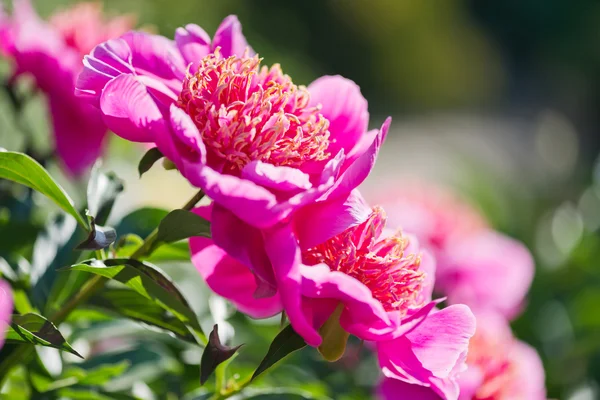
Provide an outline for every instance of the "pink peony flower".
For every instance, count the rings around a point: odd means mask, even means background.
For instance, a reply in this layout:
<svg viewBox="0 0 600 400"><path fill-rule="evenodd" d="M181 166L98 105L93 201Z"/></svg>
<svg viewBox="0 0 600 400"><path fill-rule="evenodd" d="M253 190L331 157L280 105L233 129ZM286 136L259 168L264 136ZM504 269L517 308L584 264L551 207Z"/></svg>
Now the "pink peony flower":
<svg viewBox="0 0 600 400"><path fill-rule="evenodd" d="M506 321L498 314L488 314L477 315L477 330L469 345L467 360L468 369L460 374L458 381L460 388L459 400L542 400L546 398L544 383L544 368L535 350L526 344L514 338ZM436 399L440 398L434 391L423 386L412 385L391 379L385 379L379 387L379 393L382 400Z"/></svg>
<svg viewBox="0 0 600 400"><path fill-rule="evenodd" d="M52 121L56 151L67 171L73 174L80 174L95 161L102 151L104 139L107 131L100 114L95 108L83 103L74 96L76 76L82 71L81 59L95 45L112 37L118 36L130 28L132 21L130 17L115 18L103 23L101 3L80 3L67 10L56 13L46 22L40 19L31 6L29 0L15 0L12 17L0 13L0 52L14 61L15 67L13 79L23 74L34 76L36 85L47 95Z"/></svg>
<svg viewBox="0 0 600 400"><path fill-rule="evenodd" d="M84 61L85 67L78 80L77 90L80 95L99 107L106 123L114 132L128 140L155 143L162 152L192 184L203 189L214 202L210 217L214 242L230 256L252 270L257 282L254 298L270 297L279 291L282 304L290 315L302 315L300 299L301 278L298 241L309 247L320 243L364 221L370 213L354 189L365 179L372 167L390 124L388 119L379 130L367 131L368 116L367 103L356 84L339 76L329 76L318 79L307 88L297 85L276 65L270 68L260 66L260 60L248 46L236 17L230 16L223 21L212 40L199 26L191 25L177 29L174 42L159 36L134 31L96 46ZM305 330L313 344L321 339L311 324L299 325L302 318L294 319L295 328ZM314 229L314 217L318 218L319 229Z"/></svg>
<svg viewBox="0 0 600 400"><path fill-rule="evenodd" d="M464 303L475 309L493 310L511 318L518 314L533 278L534 270L534 261L528 249L521 243L491 229L481 214L475 209L449 192L435 186L420 183L404 185L401 189L396 189L376 194L372 197L387 209L392 223L417 236L421 244L435 255L437 262L436 289L448 297L449 304Z"/></svg>
<svg viewBox="0 0 600 400"><path fill-rule="evenodd" d="M260 241L263 236L251 231L236 232L236 243L225 251L216 244L220 234L231 233L226 225L213 223L213 240L199 237L190 239L192 260L210 287L217 293L231 300L242 310L255 317L272 315L284 308L294 329L312 346L319 346L322 353L342 343L342 349L349 333L363 340L376 342L382 367L395 378L436 388L447 399L456 399L455 372L463 366L469 338L474 334L474 318L466 306L456 305L437 312L431 296L435 266L433 258L426 253L420 254L416 240L397 233L388 236L384 233L385 217L382 209L375 207L364 222L346 230L321 243L306 245L294 238L310 237L279 231L272 243L277 243L276 252ZM261 288L246 266L235 259L246 259L246 265L268 264L255 259L269 259L270 249L273 268L264 272L264 277L270 274L278 289L277 296L258 299L256 294ZM319 215L306 215L302 225L318 230ZM213 213L206 207L195 209L198 214L211 218L219 215L218 206L213 204ZM296 265L296 269L283 276L276 267L277 262ZM328 325L335 334L322 337L324 325ZM248 237L255 237L253 252L249 251Z"/></svg>
<svg viewBox="0 0 600 400"><path fill-rule="evenodd" d="M10 286L4 281L0 279L0 348L2 348L6 331L10 322L13 308L13 303L12 292Z"/></svg>

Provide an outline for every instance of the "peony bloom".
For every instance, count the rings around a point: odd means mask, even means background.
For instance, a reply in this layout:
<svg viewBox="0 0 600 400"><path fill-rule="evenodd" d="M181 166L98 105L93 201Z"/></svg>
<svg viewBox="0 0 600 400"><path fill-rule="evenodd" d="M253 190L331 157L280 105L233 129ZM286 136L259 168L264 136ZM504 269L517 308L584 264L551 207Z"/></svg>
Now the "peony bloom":
<svg viewBox="0 0 600 400"><path fill-rule="evenodd" d="M290 315L302 315L300 297L301 278L298 241L309 247L320 243L365 220L370 213L355 190L370 172L390 124L389 118L379 130L367 131L368 117L367 103L356 84L339 76L321 77L307 87L298 86L277 66L265 67L247 44L236 16L230 16L223 21L212 39L197 25L177 29L174 42L161 36L132 32L96 46L84 61L85 67L78 80L77 93L100 108L105 122L115 133L129 140L156 144L163 154L176 165L183 176L215 201L210 213L214 242L228 255L249 268L256 278L255 298L266 298L279 291L282 305ZM321 338L304 318L292 318L294 327L307 333L313 344ZM320 229L313 229L317 220Z"/></svg>
<svg viewBox="0 0 600 400"><path fill-rule="evenodd" d="M93 107L83 103L74 96L75 80L82 69L81 58L97 44L110 38L117 36L130 29L132 22L130 17L119 17L104 23L100 3L80 3L67 10L56 13L46 22L40 19L31 6L29 0L14 0L14 13L10 17L0 13L0 52L14 61L15 68L13 79L25 73L34 77L37 87L47 95L52 122L56 152L68 172L76 175L81 173L92 164L101 153L107 130L98 111Z"/></svg>
<svg viewBox="0 0 600 400"><path fill-rule="evenodd" d="M374 207L365 221L319 243L305 245L302 240L290 244L288 232L281 241L272 265L279 261L292 259L297 268L291 276L280 277L276 268L266 272L276 284L278 291L274 297L256 298L256 292L261 293L260 284L247 267L238 261L245 245L231 247L227 252L215 244L225 226L213 224L213 239L198 237L190 240L193 263L212 289L217 293L231 300L241 310L255 317L264 317L285 310L293 327L312 346L318 346L321 353L328 359L338 359L343 353L347 338L351 334L363 340L375 341L384 373L393 378L434 388L446 399L457 399L456 372L462 370L469 339L475 331L474 317L466 306L456 305L437 312L431 296L435 266L433 258L426 253L420 254L416 240L398 233L388 234L384 232L385 218L382 208ZM261 252L246 253L246 265L259 264L256 259L268 259L269 246L259 242L261 236L246 230L236 233L238 244L246 241L242 238L255 237L254 249L266 248ZM304 215L303 225L318 230L319 215ZM205 217L218 215L213 204L211 213L209 207L197 208L195 212ZM310 236L296 235L301 238Z"/></svg>
<svg viewBox="0 0 600 400"><path fill-rule="evenodd" d="M4 281L0 279L0 348L2 348L7 327L10 322L13 306L13 301L11 289L9 285Z"/></svg>
<svg viewBox="0 0 600 400"><path fill-rule="evenodd" d="M467 359L468 369L460 374L459 380L460 392L459 400L546 400L546 394L544 384L544 368L535 350L526 344L514 338L506 321L500 316L496 314L483 314L477 316L477 331L470 343ZM439 400L440 398L435 392L422 386L410 385L393 379L385 379L379 387L380 397L384 400L408 400L412 399Z"/></svg>
<svg viewBox="0 0 600 400"><path fill-rule="evenodd" d="M392 223L415 235L423 246L434 254L437 261L436 290L447 296L450 304L464 303L475 309L492 310L511 318L518 314L533 278L534 270L534 261L528 249L521 243L491 229L481 214L475 209L449 192L433 185L419 184L410 184L398 189L376 194L372 198L385 207Z"/></svg>

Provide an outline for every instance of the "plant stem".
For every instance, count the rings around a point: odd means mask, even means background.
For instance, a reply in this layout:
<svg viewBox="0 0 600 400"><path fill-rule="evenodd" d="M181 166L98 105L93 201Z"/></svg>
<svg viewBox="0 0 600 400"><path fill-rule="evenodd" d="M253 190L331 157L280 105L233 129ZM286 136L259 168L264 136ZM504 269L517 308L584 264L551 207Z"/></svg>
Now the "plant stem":
<svg viewBox="0 0 600 400"><path fill-rule="evenodd" d="M80 291L73 297L59 310L50 317L49 321L58 326L67 319L70 314L80 305L84 303L93 295L104 286L108 279L102 276L96 275L86 283ZM27 363L35 347L30 344L26 343L19 346L4 359L0 365L0 389L3 385L3 382L6 376L13 366L19 363ZM150 251L158 233L157 227L144 241L130 257L136 259L145 255ZM182 208L189 211L204 197L204 193L200 189ZM96 253L98 255L104 255L104 251Z"/></svg>

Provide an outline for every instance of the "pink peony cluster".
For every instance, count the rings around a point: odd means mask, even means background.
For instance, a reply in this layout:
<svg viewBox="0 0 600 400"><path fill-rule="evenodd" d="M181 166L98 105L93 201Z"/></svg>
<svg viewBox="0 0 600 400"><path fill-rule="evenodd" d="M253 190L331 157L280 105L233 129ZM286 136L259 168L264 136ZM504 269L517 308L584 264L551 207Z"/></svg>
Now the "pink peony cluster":
<svg viewBox="0 0 600 400"><path fill-rule="evenodd" d="M11 320L11 316L13 308L13 303L12 292L10 286L4 281L0 279L0 349L3 347L6 330Z"/></svg>
<svg viewBox="0 0 600 400"><path fill-rule="evenodd" d="M435 282L435 292L446 296L449 304L464 303L474 310L477 317L477 330L469 346L467 361L467 370L459 376L460 400L474 400L545 399L544 370L538 355L532 348L514 338L507 321L516 316L520 311L534 275L533 258L525 246L516 240L493 230L478 211L449 191L432 184L400 182L399 188L375 193L372 197L388 209L390 220L416 236L424 247L435 255L437 262ZM399 400L416 398L429 399L440 399L436 393L427 388L412 386L386 379L379 388L380 398L387 400Z"/></svg>
<svg viewBox="0 0 600 400"><path fill-rule="evenodd" d="M120 17L104 22L101 3L80 3L67 10L56 13L46 22L37 15L28 0L14 0L14 9L12 15L7 15L0 10L0 53L12 60L14 64L13 80L24 74L32 76L36 85L47 97L52 123L56 153L69 174L79 175L92 165L102 151L107 129L98 110L76 98L74 94L76 78L82 70L81 60L95 45L125 32L133 27L132 17Z"/></svg>
<svg viewBox="0 0 600 400"><path fill-rule="evenodd" d="M531 280L533 263L525 247L489 229L481 217L431 193L406 202L415 205L411 210L397 204L383 204L391 215L392 229L386 229L386 214L380 206L370 207L357 189L372 169L391 122L388 118L379 129L368 131L369 114L366 101L355 83L339 76L323 76L306 87L295 84L279 65L266 66L246 41L236 16L224 19L212 39L201 27L191 24L176 30L174 40L134 30L95 46L84 59L84 67L76 82L76 94L98 110L106 127L127 140L155 145L189 182L204 191L213 203L193 210L211 222L212 238L191 238L192 261L213 291L235 303L240 311L259 319L284 311L295 331L330 361L342 356L349 334L373 343L385 380L381 392L400 385L423 394L401 398L435 398L458 400L465 376L479 388L505 373L481 360L492 354L486 345L468 344L475 331L475 317L464 303L511 315L518 311ZM447 293L451 305L440 310L432 296L434 285ZM465 372L470 358L479 370L478 382L472 375L475 367ZM506 363L517 365L521 352L515 350ZM511 338L506 340L507 346L519 348ZM402 225L410 234L392 230ZM405 211L410 220L394 215Z"/></svg>

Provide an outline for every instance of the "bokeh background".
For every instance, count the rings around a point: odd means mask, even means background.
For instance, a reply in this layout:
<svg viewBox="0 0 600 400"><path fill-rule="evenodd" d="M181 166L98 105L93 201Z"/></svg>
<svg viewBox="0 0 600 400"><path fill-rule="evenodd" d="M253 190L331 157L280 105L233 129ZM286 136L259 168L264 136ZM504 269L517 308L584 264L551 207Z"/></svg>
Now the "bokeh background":
<svg viewBox="0 0 600 400"><path fill-rule="evenodd" d="M401 185L407 179L427 179L450 185L480 208L496 228L525 242L535 255L537 272L525 312L512 324L517 335L537 348L545 363L549 398L577 400L600 399L600 168L597 163L600 144L600 3L592 0L469 1L341 0L314 1L236 0L106 0L105 10L138 15L140 25L171 38L176 27L195 22L212 34L225 15L238 14L249 42L268 64L278 62L297 84L307 84L323 74L340 74L358 83L369 102L372 129L379 126L387 115L393 116L392 128L375 172L365 185L369 191L385 185ZM155 168L139 181L135 166L144 151L113 137L108 165L127 181L127 191L117 205L116 219L138 206L176 207L193 192L177 175ZM373 383L372 360L367 360L357 368L352 355L333 365L318 364L308 351L296 355L269 378L283 384L300 380L312 391L337 398L365 398ZM253 342L236 362L254 364L277 329L275 323L252 324L237 314L230 318L225 306L212 298L212 312L229 318L236 342ZM0 97L0 141L3 147L19 147L18 127L9 115L7 99ZM38 135L40 152L48 145L47 123L37 116L44 107L43 98L34 98L27 107L27 122ZM202 284L184 272L186 266L167 266L180 275L184 288L202 301L195 286ZM55 0L33 1L43 16L70 2ZM175 384L177 374L191 374L161 363L166 370L160 384ZM77 183L64 183L77 191ZM9 66L2 64L3 77Z"/></svg>

